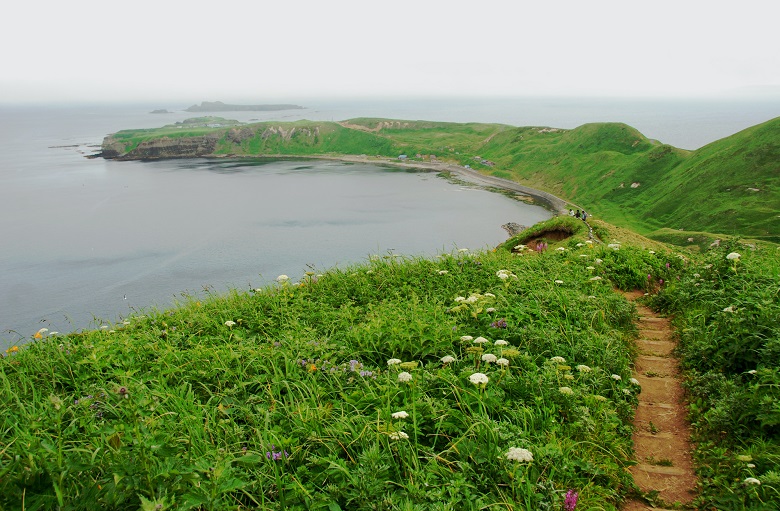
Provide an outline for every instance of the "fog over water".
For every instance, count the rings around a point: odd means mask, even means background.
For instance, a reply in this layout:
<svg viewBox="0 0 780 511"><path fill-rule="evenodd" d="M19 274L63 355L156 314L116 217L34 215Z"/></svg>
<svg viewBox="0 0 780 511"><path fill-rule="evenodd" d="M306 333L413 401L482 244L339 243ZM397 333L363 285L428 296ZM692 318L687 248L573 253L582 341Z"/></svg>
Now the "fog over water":
<svg viewBox="0 0 780 511"><path fill-rule="evenodd" d="M370 254L432 255L458 248L480 249L495 246L507 237L500 225L510 221L528 225L549 217L551 213L495 193L455 184L428 173L414 173L369 165L304 160L277 162L210 160L171 160L156 162L121 162L84 158L97 149L104 135L126 128L156 127L196 115L180 111L186 104L0 107L0 348L29 337L41 327L62 332L98 326L152 306L169 307L181 294L265 286L282 272L296 278L311 267L319 271L365 261ZM512 99L514 100L303 102L304 111L223 113L219 115L240 120L342 120L360 116L469 122L497 122L519 126L536 125L570 128L591 121L625 121L646 135L680 147L694 148L776 116L780 111L775 104L650 104L646 102ZM147 112L158 107L176 111L171 114L152 115Z"/></svg>

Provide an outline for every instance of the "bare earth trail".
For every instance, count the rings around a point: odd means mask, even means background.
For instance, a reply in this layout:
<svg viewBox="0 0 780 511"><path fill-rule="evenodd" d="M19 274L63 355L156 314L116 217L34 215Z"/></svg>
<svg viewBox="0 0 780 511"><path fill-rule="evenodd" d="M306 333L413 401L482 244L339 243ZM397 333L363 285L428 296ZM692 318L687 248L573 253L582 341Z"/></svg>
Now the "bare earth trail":
<svg viewBox="0 0 780 511"><path fill-rule="evenodd" d="M637 464L632 466L630 470L638 487L645 493L656 492L660 501L670 505L677 503L685 505L691 502L695 496L696 479L691 458L690 430L686 419L687 407L683 400L684 394L679 378L680 372L678 360L672 354L675 344L671 337L672 333L668 319L661 317L645 306L637 304L639 336L637 346L639 354L635 360L634 377L639 381L642 390L639 396L639 403L635 414L633 439ZM622 511L643 511L654 508L639 500L630 500L623 506ZM625 294L628 299L635 300L643 294L637 292Z"/></svg>

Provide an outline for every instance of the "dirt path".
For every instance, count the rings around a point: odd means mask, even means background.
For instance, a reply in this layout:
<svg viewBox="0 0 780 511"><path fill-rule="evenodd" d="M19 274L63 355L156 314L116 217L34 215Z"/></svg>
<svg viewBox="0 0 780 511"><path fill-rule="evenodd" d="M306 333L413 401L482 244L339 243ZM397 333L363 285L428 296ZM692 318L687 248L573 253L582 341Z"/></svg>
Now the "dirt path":
<svg viewBox="0 0 780 511"><path fill-rule="evenodd" d="M692 463L689 425L686 419L687 407L683 400L683 391L679 378L679 361L671 355L675 344L671 337L671 330L668 319L661 317L645 306L636 304L639 315L638 326L640 334L637 344L639 354L635 362L634 376L640 383L642 389L634 421L635 429L633 437L637 465L632 466L630 470L637 485L644 493L657 492L658 502L671 506L675 503L688 504L695 496L696 478ZM622 507L623 511L642 511L655 508L639 500L631 500ZM625 294L628 299L636 300L642 293Z"/></svg>

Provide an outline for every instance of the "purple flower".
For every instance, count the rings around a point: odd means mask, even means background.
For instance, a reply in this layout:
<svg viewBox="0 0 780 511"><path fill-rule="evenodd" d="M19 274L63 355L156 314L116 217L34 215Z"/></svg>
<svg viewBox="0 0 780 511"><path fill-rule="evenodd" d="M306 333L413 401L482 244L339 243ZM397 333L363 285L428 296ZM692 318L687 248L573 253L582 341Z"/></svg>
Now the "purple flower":
<svg viewBox="0 0 780 511"><path fill-rule="evenodd" d="M350 369L353 373L357 371L363 367L362 365L359 361L355 360L350 360L349 365L350 365Z"/></svg>
<svg viewBox="0 0 780 511"><path fill-rule="evenodd" d="M666 264L666 268L669 269L670 267L670 263L667 262Z"/></svg>
<svg viewBox="0 0 780 511"><path fill-rule="evenodd" d="M492 328L499 328L503 329L507 328L507 324L506 319L502 318L498 320L491 323L490 326Z"/></svg>
<svg viewBox="0 0 780 511"><path fill-rule="evenodd" d="M289 453L285 450L276 451L276 446L272 444L271 447L271 451L266 451L266 459L277 461L289 457Z"/></svg>
<svg viewBox="0 0 780 511"><path fill-rule="evenodd" d="M564 502L564 511L574 511L576 507L578 498L578 493L570 489L566 494Z"/></svg>

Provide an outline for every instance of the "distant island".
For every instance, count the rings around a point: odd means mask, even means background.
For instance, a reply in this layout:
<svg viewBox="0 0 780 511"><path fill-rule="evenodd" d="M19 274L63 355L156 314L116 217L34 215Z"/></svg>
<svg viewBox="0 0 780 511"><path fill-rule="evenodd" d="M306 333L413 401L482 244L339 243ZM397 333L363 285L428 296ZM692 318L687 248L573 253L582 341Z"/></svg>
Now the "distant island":
<svg viewBox="0 0 780 511"><path fill-rule="evenodd" d="M299 105L285 104L246 105L240 105L226 104L219 101L211 102L205 101L198 105L193 105L186 109L187 112L217 112L240 111L273 111L299 109L305 108Z"/></svg>
<svg viewBox="0 0 780 511"><path fill-rule="evenodd" d="M152 114L168 114L173 113L165 109L156 109L150 112Z"/></svg>

